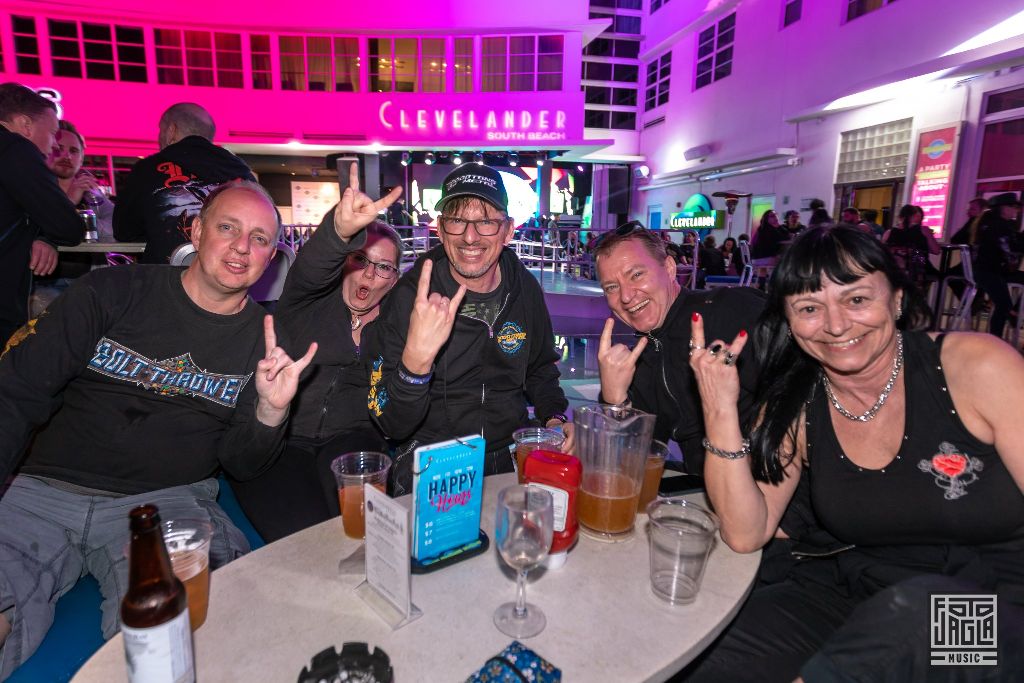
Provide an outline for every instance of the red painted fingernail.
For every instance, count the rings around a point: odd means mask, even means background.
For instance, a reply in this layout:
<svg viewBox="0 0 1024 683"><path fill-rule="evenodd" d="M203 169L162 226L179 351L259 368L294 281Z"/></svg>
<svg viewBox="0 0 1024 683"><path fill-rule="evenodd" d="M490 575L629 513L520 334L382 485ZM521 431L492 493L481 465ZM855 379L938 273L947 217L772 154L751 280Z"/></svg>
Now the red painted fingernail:
<svg viewBox="0 0 1024 683"><path fill-rule="evenodd" d="M745 337L747 336L747 332L744 328L744 330L740 330L739 335L739 337Z"/></svg>
<svg viewBox="0 0 1024 683"><path fill-rule="evenodd" d="M692 314L692 322L696 322L700 320L700 315L697 311Z"/></svg>

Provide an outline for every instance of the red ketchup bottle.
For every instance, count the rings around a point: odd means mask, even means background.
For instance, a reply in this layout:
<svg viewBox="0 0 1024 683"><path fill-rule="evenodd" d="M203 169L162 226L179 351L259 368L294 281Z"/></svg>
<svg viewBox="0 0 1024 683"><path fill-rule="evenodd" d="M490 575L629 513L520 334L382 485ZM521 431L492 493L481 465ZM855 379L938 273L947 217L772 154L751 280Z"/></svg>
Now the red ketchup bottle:
<svg viewBox="0 0 1024 683"><path fill-rule="evenodd" d="M557 569L564 565L567 553L576 541L578 530L578 524L576 516L576 500L582 474L582 466L580 460L574 456L555 451L543 450L534 450L526 458L524 469L525 482L529 485L541 487L551 493L554 503L554 531L552 543L546 565L549 569Z"/></svg>

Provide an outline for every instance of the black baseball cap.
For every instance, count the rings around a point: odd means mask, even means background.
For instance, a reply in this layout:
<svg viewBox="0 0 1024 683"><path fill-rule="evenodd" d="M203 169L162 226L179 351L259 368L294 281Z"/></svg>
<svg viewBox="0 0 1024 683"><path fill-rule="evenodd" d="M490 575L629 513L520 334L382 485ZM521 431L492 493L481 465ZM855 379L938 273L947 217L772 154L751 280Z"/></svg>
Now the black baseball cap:
<svg viewBox="0 0 1024 683"><path fill-rule="evenodd" d="M500 173L494 169L482 164L473 163L458 167L445 178L442 184L442 196L434 209L442 212L444 206L449 200L459 197L474 197L487 202L504 212L507 213L508 197Z"/></svg>

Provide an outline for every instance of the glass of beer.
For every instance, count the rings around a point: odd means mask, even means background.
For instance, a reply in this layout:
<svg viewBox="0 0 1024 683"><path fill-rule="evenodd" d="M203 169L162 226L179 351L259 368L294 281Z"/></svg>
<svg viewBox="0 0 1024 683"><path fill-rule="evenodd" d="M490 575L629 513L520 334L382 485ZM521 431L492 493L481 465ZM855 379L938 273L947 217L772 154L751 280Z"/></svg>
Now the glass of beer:
<svg viewBox="0 0 1024 683"><path fill-rule="evenodd" d="M517 430L512 434L516 445L516 468L519 484L524 484L524 476L525 462L528 455L535 450L547 450L560 451L565 439L564 434L559 430L547 428L530 427Z"/></svg>
<svg viewBox="0 0 1024 683"><path fill-rule="evenodd" d="M591 538L612 542L627 540L632 537L635 517L656 416L634 409L608 405L583 406L574 412L574 421L578 455L583 465L583 476L577 496L577 514L581 532Z"/></svg>
<svg viewBox="0 0 1024 683"><path fill-rule="evenodd" d="M206 621L208 609L210 584L209 553L212 536L212 526L209 521L196 518L179 518L162 521L164 539L174 573L184 585L187 596L191 630L195 631Z"/></svg>
<svg viewBox="0 0 1024 683"><path fill-rule="evenodd" d="M641 490L638 502L637 512L640 513L645 511L648 504L657 497L668 453L668 446L663 442L652 439L650 451L647 458Z"/></svg>
<svg viewBox="0 0 1024 683"><path fill-rule="evenodd" d="M365 518L364 485L369 484L382 491L386 490L387 475L391 464L391 458L385 454L377 452L361 451L341 455L332 461L331 468L335 476L338 488L339 503L345 533L349 538L360 539L365 538Z"/></svg>

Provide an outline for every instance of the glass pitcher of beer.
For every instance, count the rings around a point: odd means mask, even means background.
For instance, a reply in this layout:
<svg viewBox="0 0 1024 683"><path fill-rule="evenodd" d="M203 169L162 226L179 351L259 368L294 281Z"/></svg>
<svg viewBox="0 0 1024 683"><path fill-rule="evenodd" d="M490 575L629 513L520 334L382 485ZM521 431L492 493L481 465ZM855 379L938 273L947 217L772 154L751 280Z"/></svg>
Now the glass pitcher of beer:
<svg viewBox="0 0 1024 683"><path fill-rule="evenodd" d="M583 406L573 412L578 455L582 463L583 475L577 498L577 516L582 532L589 537L611 542L626 540L632 536L638 501L655 423L655 416L635 409L606 405Z"/></svg>

